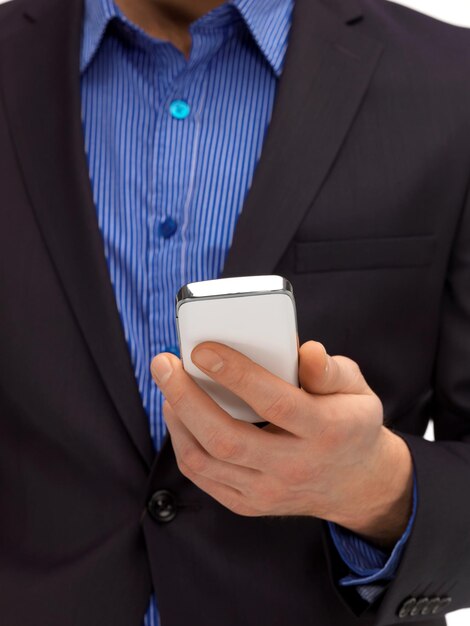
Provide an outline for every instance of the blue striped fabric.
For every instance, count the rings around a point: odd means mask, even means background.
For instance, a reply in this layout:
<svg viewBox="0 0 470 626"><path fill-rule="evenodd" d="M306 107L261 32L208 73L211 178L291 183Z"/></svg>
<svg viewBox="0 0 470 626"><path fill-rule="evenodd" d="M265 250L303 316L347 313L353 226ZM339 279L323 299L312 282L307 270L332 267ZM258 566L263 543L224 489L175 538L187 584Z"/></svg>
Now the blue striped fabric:
<svg viewBox="0 0 470 626"><path fill-rule="evenodd" d="M344 586L354 586L364 600L372 602L381 594L385 587L384 582L392 580L394 577L413 527L417 509L418 498L416 473L413 473L413 500L412 511L405 531L389 553L384 552L357 535L335 524L328 523L333 541L342 559L350 569L350 574L340 579L340 584Z"/></svg>
<svg viewBox="0 0 470 626"><path fill-rule="evenodd" d="M81 57L82 117L92 188L110 274L143 405L147 413L155 449L160 449L165 433L161 393L153 382L148 368L152 357L162 351L177 351L174 299L179 288L186 282L217 278L221 273L237 220L259 157L272 110L278 78L282 70L290 24L292 0L241 0L219 7L192 25L192 49L188 62L172 45L151 38L130 23L110 0L86 0ZM171 115L170 106L176 99L187 103L190 115L180 120ZM160 622L154 597L145 619L146 626L157 626Z"/></svg>
<svg viewBox="0 0 470 626"><path fill-rule="evenodd" d="M288 39L293 0L234 0L215 9L191 25L192 47L188 61L172 44L152 38L130 22L110 0L85 0L81 63L82 116L91 183L109 271L134 370L155 448L159 450L165 434L161 393L152 381L149 366L152 357L163 350L178 353L174 303L175 294L185 282L216 278L221 273L239 215L257 163L271 115L278 79L282 71ZM145 626L156 626L160 623L154 597L145 618Z"/></svg>
<svg viewBox="0 0 470 626"><path fill-rule="evenodd" d="M152 356L161 351L177 349L174 304L175 292L186 282L214 278L220 274L233 234L235 225L259 155L272 110L277 78L280 74L287 42L291 9L291 0L243 0L218 8L192 26L193 46L189 63L172 45L152 39L131 24L110 0L87 1L81 63L82 79L82 106L86 146L95 201L111 277L144 406L149 416L151 432L155 447L159 449L165 433L161 412L162 396L151 380L149 365ZM174 99L184 99L192 109L186 120L174 119L168 110ZM159 234L159 225L169 218L177 224L176 233L166 238Z"/></svg>

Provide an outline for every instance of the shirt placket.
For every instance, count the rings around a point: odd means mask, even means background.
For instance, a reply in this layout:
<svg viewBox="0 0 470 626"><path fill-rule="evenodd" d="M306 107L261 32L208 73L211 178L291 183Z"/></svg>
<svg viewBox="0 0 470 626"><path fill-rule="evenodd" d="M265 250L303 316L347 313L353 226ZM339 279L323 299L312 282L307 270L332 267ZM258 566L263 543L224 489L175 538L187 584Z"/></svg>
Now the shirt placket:
<svg viewBox="0 0 470 626"><path fill-rule="evenodd" d="M167 351L178 354L178 345L175 321L174 302L175 295L181 284L182 227L185 208L190 201L187 197L191 179L191 164L194 154L198 122L194 118L193 109L198 103L188 97L186 87L192 69L179 53L165 43L165 62L157 65L156 77L157 86L155 135L153 139L153 158L151 210L148 217L149 247L148 261L149 289L148 295L150 339L152 354ZM154 385L151 392L152 418L151 430L156 449L160 449L166 431L161 410L163 398L158 388Z"/></svg>
<svg viewBox="0 0 470 626"><path fill-rule="evenodd" d="M198 170L199 145L206 104L206 73L210 63L225 38L224 32L220 29L211 36L194 33L190 60L185 61L183 56L172 45L159 43L156 49L157 58L155 76L156 85L155 112L156 121L152 148L153 152L152 183L149 201L148 228L148 316L150 349L152 355L165 351L179 355L175 316L175 295L183 284L194 279L194 265L190 254L194 215L192 209L192 202L202 174ZM150 394L150 424L152 436L156 449L160 448L166 433L162 412L163 397L157 386L152 384Z"/></svg>

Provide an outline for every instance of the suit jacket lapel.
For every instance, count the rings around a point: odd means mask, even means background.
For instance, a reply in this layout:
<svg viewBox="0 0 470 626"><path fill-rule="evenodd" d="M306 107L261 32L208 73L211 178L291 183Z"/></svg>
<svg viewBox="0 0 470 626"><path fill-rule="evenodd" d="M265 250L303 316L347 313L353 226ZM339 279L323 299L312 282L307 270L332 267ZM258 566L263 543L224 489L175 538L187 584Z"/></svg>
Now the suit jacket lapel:
<svg viewBox="0 0 470 626"><path fill-rule="evenodd" d="M3 96L11 129L24 179L39 226L69 302L107 390L130 435L147 466L151 464L154 454L146 416L138 390L108 271L91 190L82 134L79 74L79 52L82 15L82 1L33 0L30 12L18 17L18 26L4 43L1 56L4 88Z"/></svg>
<svg viewBox="0 0 470 626"><path fill-rule="evenodd" d="M272 118L252 185L236 228L232 245L227 257L222 276L271 273L297 230L307 209L311 206L338 153L363 98L382 51L380 44L361 35L345 23L358 19L359 14L353 1L344 2L337 0L335 12L318 1L296 0L289 42L284 69L281 77Z"/></svg>

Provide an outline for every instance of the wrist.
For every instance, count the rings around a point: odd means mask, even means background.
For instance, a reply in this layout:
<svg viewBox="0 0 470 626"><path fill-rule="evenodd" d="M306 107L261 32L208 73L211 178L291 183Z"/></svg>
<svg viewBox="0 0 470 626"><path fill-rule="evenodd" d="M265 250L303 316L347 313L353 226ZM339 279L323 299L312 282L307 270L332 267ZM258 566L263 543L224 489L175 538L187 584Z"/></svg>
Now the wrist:
<svg viewBox="0 0 470 626"><path fill-rule="evenodd" d="M383 549L391 549L404 533L412 512L413 500L413 464L411 454L404 440L383 427L375 458L368 472L368 477L364 481L358 499L360 513L356 518L339 522L344 527Z"/></svg>

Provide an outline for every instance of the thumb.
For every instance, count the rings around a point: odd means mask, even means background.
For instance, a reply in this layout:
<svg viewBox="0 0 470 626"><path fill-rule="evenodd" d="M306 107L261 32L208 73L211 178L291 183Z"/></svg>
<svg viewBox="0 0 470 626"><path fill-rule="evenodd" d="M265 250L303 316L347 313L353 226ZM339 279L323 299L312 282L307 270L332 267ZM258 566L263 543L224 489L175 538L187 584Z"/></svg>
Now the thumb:
<svg viewBox="0 0 470 626"><path fill-rule="evenodd" d="M329 356L323 344L315 341L308 341L301 346L299 352L299 381L303 389L309 393L322 395L324 394L345 393L358 394L373 393L364 378L357 363L345 356Z"/></svg>

